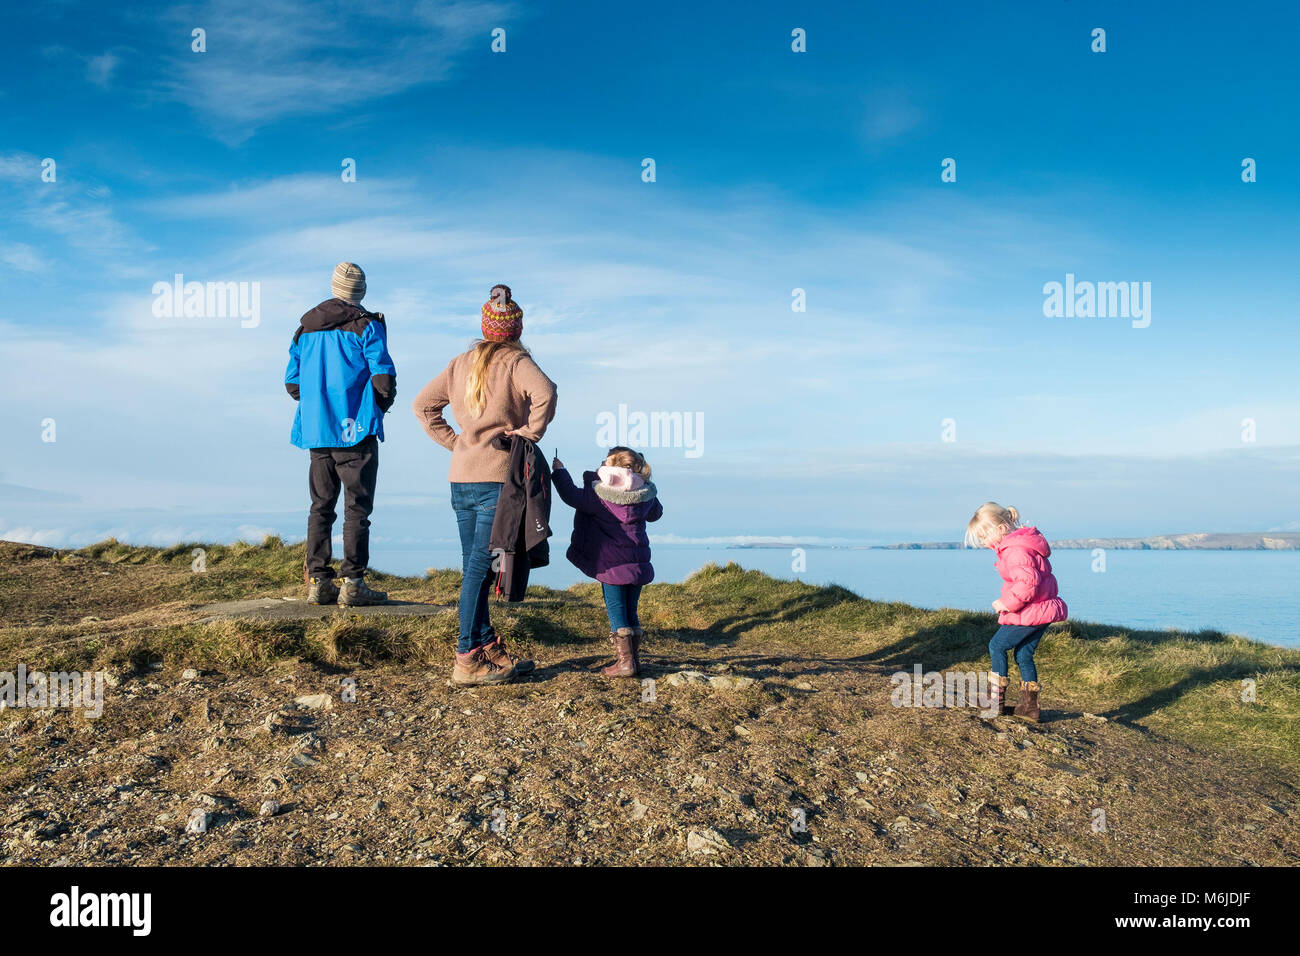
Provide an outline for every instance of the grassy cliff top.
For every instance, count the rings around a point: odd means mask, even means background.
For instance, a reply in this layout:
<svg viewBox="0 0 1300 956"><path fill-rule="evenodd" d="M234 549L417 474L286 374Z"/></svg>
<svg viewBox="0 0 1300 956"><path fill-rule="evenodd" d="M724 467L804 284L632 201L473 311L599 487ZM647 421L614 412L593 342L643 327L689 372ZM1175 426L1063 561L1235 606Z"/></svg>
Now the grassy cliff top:
<svg viewBox="0 0 1300 956"><path fill-rule="evenodd" d="M246 597L301 598L303 549L270 538L261 545L138 548L107 541L75 552L0 542L0 663L52 670L107 670L111 676L103 718L17 708L0 714L0 794L16 809L0 822L0 859L40 862L321 862L1126 863L1300 863L1300 652L1213 632L1144 631L1076 621L1053 626L1037 654L1043 687L1044 724L980 718L973 710L893 707L894 672L985 671L994 615L865 600L844 589L777 580L734 564L706 567L682 583L649 585L641 599L654 701L644 701L640 685L592 675L610 651L598 585L530 589L527 603L492 606L497 629L539 666L527 681L469 691L448 686L456 615L367 617L338 609L318 619L210 619L204 605ZM394 598L455 606L460 572L435 570L423 578L369 577ZM194 806L210 807L215 826L200 838L181 832ZM332 694L329 711L295 709L297 695ZM291 809L269 819L256 816L268 793ZM338 697L345 676L359 682L355 705ZM194 548L203 548L206 571L194 571Z"/></svg>

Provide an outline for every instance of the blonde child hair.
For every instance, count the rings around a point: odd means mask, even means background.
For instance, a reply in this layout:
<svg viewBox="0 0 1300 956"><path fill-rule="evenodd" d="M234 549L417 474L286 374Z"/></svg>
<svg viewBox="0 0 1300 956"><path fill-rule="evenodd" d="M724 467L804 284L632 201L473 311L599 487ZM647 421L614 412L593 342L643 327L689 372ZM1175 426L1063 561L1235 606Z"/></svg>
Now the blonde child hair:
<svg viewBox="0 0 1300 956"><path fill-rule="evenodd" d="M1019 527L1019 512L1013 507L1004 507L995 502L989 501L979 507L968 524L964 540L968 547L985 547L987 541L995 532L1002 530L1004 534L1009 533Z"/></svg>
<svg viewBox="0 0 1300 956"><path fill-rule="evenodd" d="M602 464L606 466L626 468L648 480L651 476L651 467L643 455L635 450L622 446L615 446L609 450Z"/></svg>

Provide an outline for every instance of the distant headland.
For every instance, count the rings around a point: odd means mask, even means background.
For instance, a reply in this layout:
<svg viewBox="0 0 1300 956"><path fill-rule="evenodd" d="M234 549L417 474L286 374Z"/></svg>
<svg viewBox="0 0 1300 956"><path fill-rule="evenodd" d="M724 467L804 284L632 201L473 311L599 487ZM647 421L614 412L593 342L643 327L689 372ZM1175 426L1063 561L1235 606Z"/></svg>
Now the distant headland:
<svg viewBox="0 0 1300 956"><path fill-rule="evenodd" d="M1113 550L1184 550L1261 551L1300 550L1300 532L1252 532L1248 533L1188 533L1129 538L1118 537L1062 539L1050 541L1052 548L1058 550L1091 550L1099 548ZM755 541L729 545L728 549L789 549L793 547L853 550L957 550L963 547L961 541L909 542L884 545L804 543L786 539L767 541Z"/></svg>
<svg viewBox="0 0 1300 956"><path fill-rule="evenodd" d="M1049 542L1054 550L1082 549L1133 550L1300 550L1300 532L1259 532L1255 533L1196 533L1161 535L1132 538L1087 538L1054 540ZM925 543L903 543L884 546L891 550L957 549L963 546L960 542L929 542Z"/></svg>

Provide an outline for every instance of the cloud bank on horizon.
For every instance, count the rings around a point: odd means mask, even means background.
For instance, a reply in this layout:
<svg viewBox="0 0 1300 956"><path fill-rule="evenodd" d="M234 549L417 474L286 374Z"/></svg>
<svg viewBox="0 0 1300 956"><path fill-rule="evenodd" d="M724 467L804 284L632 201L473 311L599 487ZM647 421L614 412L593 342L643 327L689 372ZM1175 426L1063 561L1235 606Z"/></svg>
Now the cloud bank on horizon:
<svg viewBox="0 0 1300 956"><path fill-rule="evenodd" d="M325 296L334 262L354 259L368 271L367 307L386 313L400 389L384 446L374 540L397 545L450 538L445 453L421 433L408 399L477 333L477 310L493 282L508 281L525 311L525 341L560 389L559 414L546 439L574 467L597 463L602 420L620 416L645 448L668 503L665 542L952 538L982 500L1007 500L1058 537L1295 528L1300 436L1296 357L1294 124L1279 123L1275 91L1297 88L1298 68L1286 45L1299 16L1281 2L1227 24L1183 22L1118 3L955 12L939 24L920 11L754 4L741 17L687 6L618 11L599 4L409 3L366 9L281 0L201 3L156 16L73 3L15 12L1 100L8 120L0 151L3 400L14 439L0 465L0 536L62 546L109 536L157 544L273 532L301 538L306 501L303 455L287 443L293 408L280 383L297 317ZM256 314L167 314L157 290L177 282L256 290ZM1049 284L1080 291L1063 315L1045 308ZM805 30L806 52L792 50L793 29Z"/></svg>

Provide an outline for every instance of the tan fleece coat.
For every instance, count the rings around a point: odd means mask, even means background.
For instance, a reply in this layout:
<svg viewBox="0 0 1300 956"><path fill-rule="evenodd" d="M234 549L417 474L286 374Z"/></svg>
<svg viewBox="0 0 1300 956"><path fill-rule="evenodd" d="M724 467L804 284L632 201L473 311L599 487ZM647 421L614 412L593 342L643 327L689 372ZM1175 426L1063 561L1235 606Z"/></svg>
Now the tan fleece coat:
<svg viewBox="0 0 1300 956"><path fill-rule="evenodd" d="M492 442L510 428L535 442L540 441L556 412L556 386L530 357L521 352L497 353L487 373L485 387L485 409L477 419L470 415L465 402L466 385L472 368L474 349L453 359L439 375L421 390L413 404L415 414L430 437L452 452L449 476L451 482L505 482L508 473L509 452L492 446ZM459 435L444 417L443 410L449 405L460 430Z"/></svg>

